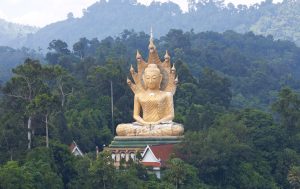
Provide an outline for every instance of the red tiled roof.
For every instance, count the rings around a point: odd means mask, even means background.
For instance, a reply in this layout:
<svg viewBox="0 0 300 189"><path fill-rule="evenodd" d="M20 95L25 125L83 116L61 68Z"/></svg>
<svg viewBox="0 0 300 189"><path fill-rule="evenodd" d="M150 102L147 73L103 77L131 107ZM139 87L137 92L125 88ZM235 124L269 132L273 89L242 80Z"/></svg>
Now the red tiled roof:
<svg viewBox="0 0 300 189"><path fill-rule="evenodd" d="M74 149L76 146L77 145L73 142L69 145L69 149L71 153L72 153Z"/></svg>
<svg viewBox="0 0 300 189"><path fill-rule="evenodd" d="M162 145L150 146L150 148L156 157L157 158L161 160L163 162L167 161L170 157L170 156L173 152L174 145L172 144L166 144Z"/></svg>
<svg viewBox="0 0 300 189"><path fill-rule="evenodd" d="M156 167L160 167L161 165L161 163L159 162L143 162L141 163L145 166Z"/></svg>

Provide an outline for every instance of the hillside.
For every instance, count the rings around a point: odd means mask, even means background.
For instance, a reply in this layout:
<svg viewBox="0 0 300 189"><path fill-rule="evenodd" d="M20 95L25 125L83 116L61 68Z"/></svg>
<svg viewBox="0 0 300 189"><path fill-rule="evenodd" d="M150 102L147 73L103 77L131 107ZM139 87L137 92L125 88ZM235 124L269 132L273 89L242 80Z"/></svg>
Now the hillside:
<svg viewBox="0 0 300 189"><path fill-rule="evenodd" d="M124 29L148 32L151 26L153 27L155 36L159 37L166 34L171 29L183 29L186 31L194 30L195 32L210 31L223 32L227 30L233 30L240 33L251 31L257 34L268 35L272 35L277 39L285 39L293 41L300 45L297 25L300 23L300 12L298 11L299 1L286 0L279 4L273 4L270 0L249 7L242 5L236 7L232 4L225 5L223 1L217 0L208 1L204 0L200 1L190 1L189 8L189 12L183 13L177 4L171 2L165 3L153 3L149 6L142 5L133 0L111 0L107 2L103 1L97 2L85 10L82 18L74 18L71 16L65 20L51 24L41 29L35 34L29 36L24 44L29 47L37 49L40 47L45 50L49 42L54 39L60 39L65 41L69 44L72 44L82 37L102 39L107 36L118 36Z"/></svg>
<svg viewBox="0 0 300 189"><path fill-rule="evenodd" d="M300 20L300 1L290 0L285 0L282 4L275 9L273 10L269 10L270 14L265 14L261 16L257 22L250 27L250 30L256 33L257 34L268 35L272 35L277 39L283 39L293 41L298 45L300 45L300 30L299 26Z"/></svg>
<svg viewBox="0 0 300 189"><path fill-rule="evenodd" d="M28 34L32 34L36 32L38 29L38 28L25 25L16 24L14 23L8 22L0 18L0 46L20 47L20 44L24 44Z"/></svg>
<svg viewBox="0 0 300 189"><path fill-rule="evenodd" d="M108 36L116 36L126 29L133 29L137 31L150 31L151 25L155 31L155 35L160 36L167 33L170 28L184 28L181 22L177 22L182 14L178 5L171 2L162 4L158 3L154 3L148 7L144 5L133 3L129 0L111 0L107 2L103 1L97 2L85 10L82 18L76 18L70 17L66 20L51 24L41 29L34 35L30 35L25 45L32 48L42 47L45 51L49 42L54 39L60 39L67 42L68 44L72 44L82 37L103 39Z"/></svg>

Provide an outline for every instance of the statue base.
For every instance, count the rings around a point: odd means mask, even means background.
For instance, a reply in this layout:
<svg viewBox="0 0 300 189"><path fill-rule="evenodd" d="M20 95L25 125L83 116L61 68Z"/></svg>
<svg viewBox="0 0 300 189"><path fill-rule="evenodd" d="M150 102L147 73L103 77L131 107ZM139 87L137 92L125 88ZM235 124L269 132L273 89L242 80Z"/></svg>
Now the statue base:
<svg viewBox="0 0 300 189"><path fill-rule="evenodd" d="M109 146L111 148L129 148L127 147L136 148L144 148L148 145L152 145L169 144L176 144L181 142L181 140L185 137L181 136L116 136L112 142Z"/></svg>
<svg viewBox="0 0 300 189"><path fill-rule="evenodd" d="M182 136L184 132L184 128L182 124L177 123L170 121L161 123L158 124L142 125L137 122L131 123L123 123L118 125L116 129L117 135L120 136L142 136L146 137L153 136L159 137L164 136Z"/></svg>
<svg viewBox="0 0 300 189"><path fill-rule="evenodd" d="M114 165L119 168L120 162L123 158L125 162L127 162L131 159L135 160L138 153L143 154L144 151L148 144L149 146L152 145L173 144L177 144L181 142L184 138L184 136L131 136L116 136L109 146L110 147L104 148L112 154L112 158L114 161Z"/></svg>

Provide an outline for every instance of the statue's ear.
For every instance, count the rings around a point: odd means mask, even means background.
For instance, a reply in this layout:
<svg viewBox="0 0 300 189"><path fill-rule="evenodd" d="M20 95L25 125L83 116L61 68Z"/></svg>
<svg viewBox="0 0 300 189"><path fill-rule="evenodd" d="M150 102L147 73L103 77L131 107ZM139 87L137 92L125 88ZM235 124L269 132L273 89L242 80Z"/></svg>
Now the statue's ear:
<svg viewBox="0 0 300 189"><path fill-rule="evenodd" d="M147 90L147 87L145 78L145 74L143 74L142 79L144 81L142 81L144 85L144 89Z"/></svg>

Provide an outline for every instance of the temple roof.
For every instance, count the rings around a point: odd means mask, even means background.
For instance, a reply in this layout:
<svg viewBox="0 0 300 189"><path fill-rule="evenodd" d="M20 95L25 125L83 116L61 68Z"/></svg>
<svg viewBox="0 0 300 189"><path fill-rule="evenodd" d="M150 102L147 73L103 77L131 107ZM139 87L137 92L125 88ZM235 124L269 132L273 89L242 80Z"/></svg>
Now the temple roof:
<svg viewBox="0 0 300 189"><path fill-rule="evenodd" d="M144 153L143 154L143 158L142 162L145 166L149 166L158 167L165 166L166 162L170 157L173 152L174 146L173 144L165 144L161 145L156 145L150 146L148 145L145 149ZM152 160L154 161L144 160L147 154L148 153L152 153L155 157L156 158Z"/></svg>
<svg viewBox="0 0 300 189"><path fill-rule="evenodd" d="M70 152L76 156L83 156L83 154L81 150L79 148L75 141L74 141L70 144L69 148Z"/></svg>
<svg viewBox="0 0 300 189"><path fill-rule="evenodd" d="M150 146L150 148L156 157L162 161L167 161L172 153L173 153L173 149L174 145L172 144L163 144L165 145L160 145Z"/></svg>

